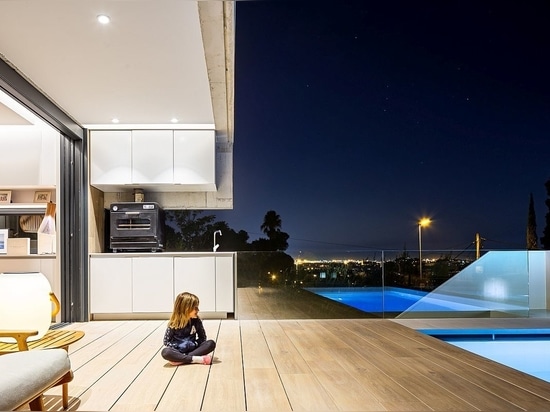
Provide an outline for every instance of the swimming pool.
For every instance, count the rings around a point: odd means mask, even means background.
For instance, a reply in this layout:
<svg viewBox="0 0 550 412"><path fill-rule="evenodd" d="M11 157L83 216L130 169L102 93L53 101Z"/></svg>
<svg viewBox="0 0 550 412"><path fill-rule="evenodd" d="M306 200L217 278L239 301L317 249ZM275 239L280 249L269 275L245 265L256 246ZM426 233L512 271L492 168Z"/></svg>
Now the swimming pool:
<svg viewBox="0 0 550 412"><path fill-rule="evenodd" d="M466 296L457 296L450 293L441 293L437 291L428 292L396 287L345 287L341 288L331 287L311 287L303 289L318 295L372 314L382 314L386 317L412 318L421 317L480 317L492 312L513 314L520 317L527 310L524 306L513 305L505 301L485 299L476 299Z"/></svg>
<svg viewBox="0 0 550 412"><path fill-rule="evenodd" d="M427 294L427 292L413 290L409 289L388 287L383 288L379 287L355 288L333 288L312 287L304 289L324 297L369 313L390 312L395 312L399 313L406 310Z"/></svg>
<svg viewBox="0 0 550 412"><path fill-rule="evenodd" d="M536 377L545 381L550 382L550 338L550 329L509 329L487 330L472 329L458 330L432 330L418 330L418 331L438 338L448 343L512 368Z"/></svg>

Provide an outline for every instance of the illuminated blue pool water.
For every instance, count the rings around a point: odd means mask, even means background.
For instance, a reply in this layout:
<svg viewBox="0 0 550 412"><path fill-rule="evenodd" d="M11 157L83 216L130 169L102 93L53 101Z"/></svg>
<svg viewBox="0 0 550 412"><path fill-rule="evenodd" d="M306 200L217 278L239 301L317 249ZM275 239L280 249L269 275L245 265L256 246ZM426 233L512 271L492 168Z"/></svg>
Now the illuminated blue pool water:
<svg viewBox="0 0 550 412"><path fill-rule="evenodd" d="M419 330L419 331L443 340L448 343L484 357L541 379L550 382L550 329L499 329L497 330Z"/></svg>
<svg viewBox="0 0 550 412"><path fill-rule="evenodd" d="M305 289L311 292L363 311L372 313L387 312L403 312L428 293L426 292L400 288L382 288L378 287L360 288L318 288L313 287Z"/></svg>

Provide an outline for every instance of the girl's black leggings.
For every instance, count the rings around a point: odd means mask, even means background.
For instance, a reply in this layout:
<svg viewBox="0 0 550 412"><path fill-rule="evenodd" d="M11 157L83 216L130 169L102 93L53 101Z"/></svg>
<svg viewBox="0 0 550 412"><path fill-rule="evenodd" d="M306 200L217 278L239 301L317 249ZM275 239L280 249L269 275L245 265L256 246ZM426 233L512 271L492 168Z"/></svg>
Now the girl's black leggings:
<svg viewBox="0 0 550 412"><path fill-rule="evenodd" d="M187 354L179 352L176 348L167 347L163 348L161 352L161 356L165 359L172 362L181 362L185 364L192 363L192 356L201 356L206 355L213 351L216 347L216 343L212 340L206 340L200 344L197 348Z"/></svg>

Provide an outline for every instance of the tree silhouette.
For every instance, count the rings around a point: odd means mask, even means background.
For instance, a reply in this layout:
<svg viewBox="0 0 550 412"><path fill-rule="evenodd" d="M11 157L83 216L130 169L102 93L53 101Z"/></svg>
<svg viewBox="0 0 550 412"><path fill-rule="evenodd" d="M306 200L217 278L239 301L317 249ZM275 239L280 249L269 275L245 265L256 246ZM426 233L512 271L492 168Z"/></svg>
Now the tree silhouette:
<svg viewBox="0 0 550 412"><path fill-rule="evenodd" d="M248 244L249 234L243 230L237 232L229 227L225 221L215 221L216 215L202 215L203 211L195 210L166 210L165 245L167 251L210 251L213 247L213 234L220 229L222 234L215 239L219 246L219 251L264 251L268 252L285 251L288 247L289 234L281 231L282 222L280 216L273 210L268 211L265 216L261 228L268 238L260 238Z"/></svg>
<svg viewBox="0 0 550 412"><path fill-rule="evenodd" d="M206 251L212 249L212 223L215 219L215 215L200 216L201 211L187 210L168 210L166 213L166 225L169 230L166 230L166 250L198 251Z"/></svg>
<svg viewBox="0 0 550 412"><path fill-rule="evenodd" d="M262 238L252 242L251 247L253 250L268 251L283 251L287 249L289 236L287 233L281 231L282 223L281 217L272 209L265 214L263 222L260 229L267 235L268 239Z"/></svg>
<svg viewBox="0 0 550 412"><path fill-rule="evenodd" d="M250 245L248 243L249 236L247 232L243 230L237 232L229 227L229 225L224 221L219 221L212 224L209 228L209 233L212 234L219 229L223 235L217 237L216 241L220 244L218 251L246 251L250 249ZM211 241L213 241L212 235L211 236Z"/></svg>
<svg viewBox="0 0 550 412"><path fill-rule="evenodd" d="M274 210L270 210L265 214L264 221L261 226L261 230L266 234L270 240L278 230L279 232L282 226L282 221L280 217Z"/></svg>
<svg viewBox="0 0 550 412"><path fill-rule="evenodd" d="M534 250L538 249L538 240L536 232L536 218L534 206L533 195L531 192L530 199L528 211L526 236L527 246L527 250Z"/></svg>
<svg viewBox="0 0 550 412"><path fill-rule="evenodd" d="M546 188L548 197L545 201L548 211L545 216L545 224L546 222L545 228L543 232L543 236L540 239L543 250L550 250L550 179L545 184Z"/></svg>

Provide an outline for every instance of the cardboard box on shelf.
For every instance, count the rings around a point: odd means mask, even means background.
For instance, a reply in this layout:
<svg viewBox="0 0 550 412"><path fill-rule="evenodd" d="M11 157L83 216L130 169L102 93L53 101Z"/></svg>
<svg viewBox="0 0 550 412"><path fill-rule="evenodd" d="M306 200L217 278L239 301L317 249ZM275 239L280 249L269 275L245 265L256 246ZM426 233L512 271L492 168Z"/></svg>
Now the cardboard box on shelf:
<svg viewBox="0 0 550 412"><path fill-rule="evenodd" d="M7 238L7 255L14 256L30 255L30 238Z"/></svg>

